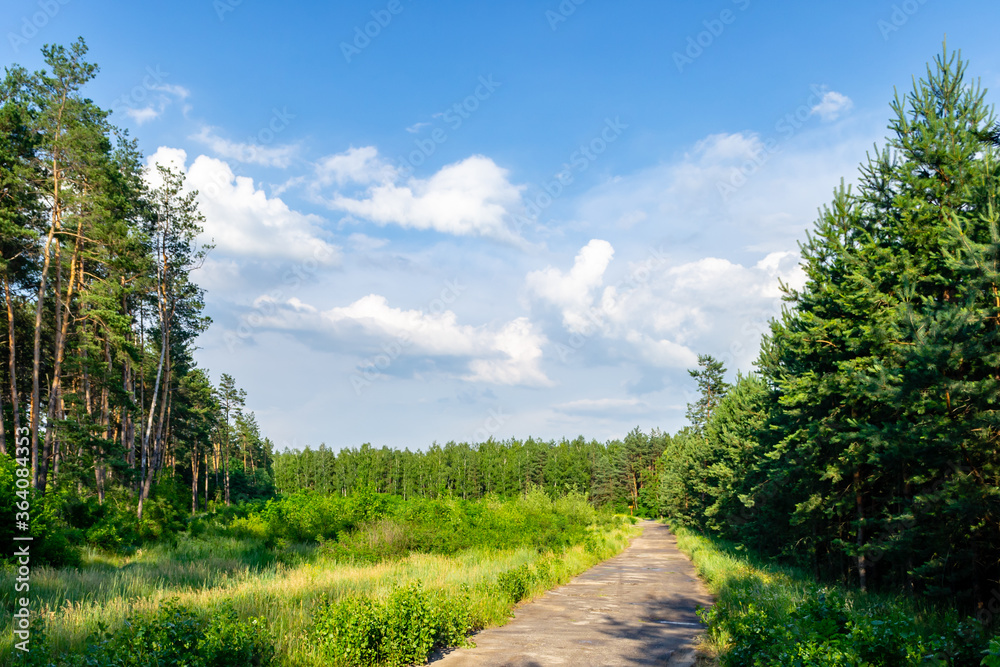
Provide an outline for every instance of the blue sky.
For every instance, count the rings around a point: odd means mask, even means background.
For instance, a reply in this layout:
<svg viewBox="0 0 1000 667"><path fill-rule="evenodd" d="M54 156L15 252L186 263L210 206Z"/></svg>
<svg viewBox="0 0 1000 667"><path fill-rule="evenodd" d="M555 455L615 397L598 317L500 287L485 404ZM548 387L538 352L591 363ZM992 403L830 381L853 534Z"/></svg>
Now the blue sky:
<svg viewBox="0 0 1000 667"><path fill-rule="evenodd" d="M482 3L393 1L268 3L236 0L124 3L78 0L6 1L0 11L2 62L39 68L41 45L85 38L101 71L88 93L137 138L147 157L185 169L207 218L205 237L217 245L197 279L206 289L213 328L200 339L196 358L214 374L231 373L246 390L265 433L281 447L382 445L419 448L438 442L514 437L619 437L634 427L681 428L693 385L686 373L700 352L724 359L731 372L751 370L761 332L780 306L778 280L798 284L797 245L841 178L853 181L866 152L883 139L894 87L905 93L948 38L988 89L1000 86L996 3L931 0L806 3L723 0L702 3L573 1Z"/></svg>

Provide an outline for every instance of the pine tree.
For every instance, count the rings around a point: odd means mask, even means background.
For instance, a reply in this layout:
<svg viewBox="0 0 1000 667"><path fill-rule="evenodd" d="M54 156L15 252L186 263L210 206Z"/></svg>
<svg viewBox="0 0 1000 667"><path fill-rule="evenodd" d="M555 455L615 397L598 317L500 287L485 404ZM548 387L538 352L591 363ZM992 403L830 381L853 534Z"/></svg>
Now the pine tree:
<svg viewBox="0 0 1000 667"><path fill-rule="evenodd" d="M909 95L894 100L889 143L863 166L857 193L841 186L801 250L808 281L802 292L788 292L790 307L774 325L761 353L760 368L776 392L772 427L782 436L770 455L772 471L784 477L780 502L795 508L788 522L774 524L771 531L818 566L836 572L849 563L862 588L900 583L929 594L965 595L969 605L997 580L998 527L996 522L998 374L996 316L996 216L993 203L998 185L992 111L985 105L982 89L965 84L965 63L945 52Z"/></svg>
<svg viewBox="0 0 1000 667"><path fill-rule="evenodd" d="M710 355L698 355L698 363L701 370L693 369L688 371L690 376L696 380L699 394L698 400L688 405L686 415L695 433L703 434L712 417L713 413L729 389L729 385L725 382L724 377L726 370L723 364Z"/></svg>

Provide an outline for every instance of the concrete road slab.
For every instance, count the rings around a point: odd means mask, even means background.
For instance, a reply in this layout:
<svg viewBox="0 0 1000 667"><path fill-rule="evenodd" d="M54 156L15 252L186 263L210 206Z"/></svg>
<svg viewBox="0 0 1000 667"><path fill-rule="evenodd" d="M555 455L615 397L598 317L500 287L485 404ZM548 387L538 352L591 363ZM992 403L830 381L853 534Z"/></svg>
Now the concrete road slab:
<svg viewBox="0 0 1000 667"><path fill-rule="evenodd" d="M665 525L644 520L643 531L621 554L595 566L566 584L516 608L514 617L507 625L482 631L474 636L475 648L454 650L430 662L437 667L540 667L554 665L608 667L646 665L672 665L693 664L693 648L703 630L695 608L711 606L712 599L687 557L676 548L676 540Z"/></svg>

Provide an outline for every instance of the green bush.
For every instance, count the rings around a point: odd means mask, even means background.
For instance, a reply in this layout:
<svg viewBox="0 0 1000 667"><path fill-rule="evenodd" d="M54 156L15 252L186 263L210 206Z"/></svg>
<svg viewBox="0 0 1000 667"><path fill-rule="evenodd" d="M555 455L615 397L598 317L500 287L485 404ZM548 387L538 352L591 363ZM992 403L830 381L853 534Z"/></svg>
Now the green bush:
<svg viewBox="0 0 1000 667"><path fill-rule="evenodd" d="M325 554L336 559L368 563L404 557L413 552L452 554L468 548L508 549L528 546L544 550L557 550L584 543L592 553L600 556L608 552L608 544L594 536L590 528L593 524L615 524L623 520L593 510L583 494L571 492L555 501L536 488L519 498L508 500L493 498L470 501L450 497L403 499L366 490L347 497L327 496L307 491L268 501L263 507L231 520L227 529L235 536L262 540L269 547L294 543L320 543Z"/></svg>
<svg viewBox="0 0 1000 667"><path fill-rule="evenodd" d="M274 653L273 639L262 618L241 620L232 608L227 607L212 615L211 621L206 621L189 609L170 599L153 613L141 614L129 618L121 629L112 633L102 627L88 639L86 650L82 655L57 657L54 661L38 663L56 667L264 667L272 664Z"/></svg>
<svg viewBox="0 0 1000 667"><path fill-rule="evenodd" d="M471 627L468 597L449 597L443 593L426 591L418 581L394 591L384 600L360 596L350 597L334 603L326 602L321 604L315 615L314 634L335 665L394 667L424 662L434 648L462 645Z"/></svg>
<svg viewBox="0 0 1000 667"><path fill-rule="evenodd" d="M536 580L535 575L525 563L520 566L500 574L497 579L497 585L499 590L510 602L515 603L519 602L527 597L531 590Z"/></svg>

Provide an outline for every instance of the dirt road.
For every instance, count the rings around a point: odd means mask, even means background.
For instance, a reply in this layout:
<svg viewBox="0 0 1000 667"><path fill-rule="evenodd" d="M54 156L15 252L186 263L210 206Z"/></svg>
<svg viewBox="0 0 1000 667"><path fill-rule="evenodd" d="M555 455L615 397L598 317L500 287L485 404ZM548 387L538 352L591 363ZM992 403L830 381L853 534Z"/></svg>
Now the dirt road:
<svg viewBox="0 0 1000 667"><path fill-rule="evenodd" d="M695 613L696 606L709 606L712 598L697 577L689 559L676 548L675 540L665 525L643 521L644 532L621 554L592 568L566 584L516 608L515 617L505 626L482 631L473 637L476 648L455 650L431 663L437 667L539 667L555 665L607 667L642 665L693 665L693 648L703 627Z"/></svg>

